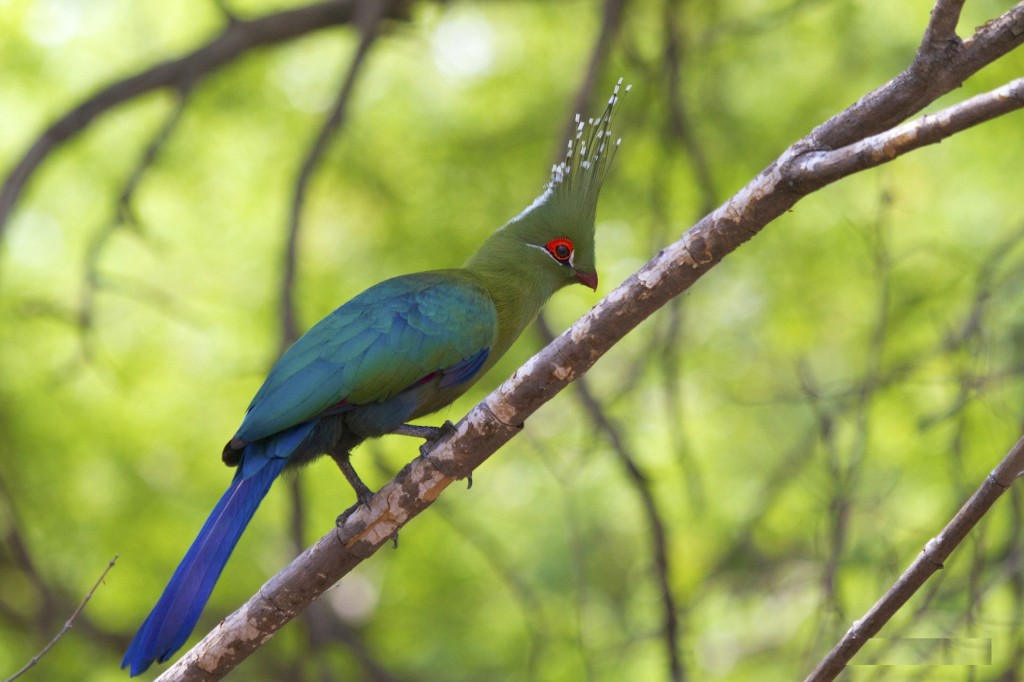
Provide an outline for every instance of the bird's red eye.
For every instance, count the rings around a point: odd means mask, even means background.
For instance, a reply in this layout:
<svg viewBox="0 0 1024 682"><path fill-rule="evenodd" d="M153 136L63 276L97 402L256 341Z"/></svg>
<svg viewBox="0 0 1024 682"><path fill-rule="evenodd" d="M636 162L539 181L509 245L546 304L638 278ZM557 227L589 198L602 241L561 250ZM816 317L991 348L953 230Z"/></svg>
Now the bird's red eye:
<svg viewBox="0 0 1024 682"><path fill-rule="evenodd" d="M570 263L573 253L573 244L571 240L566 238L557 238L548 242L545 247L548 252L554 259L560 263Z"/></svg>

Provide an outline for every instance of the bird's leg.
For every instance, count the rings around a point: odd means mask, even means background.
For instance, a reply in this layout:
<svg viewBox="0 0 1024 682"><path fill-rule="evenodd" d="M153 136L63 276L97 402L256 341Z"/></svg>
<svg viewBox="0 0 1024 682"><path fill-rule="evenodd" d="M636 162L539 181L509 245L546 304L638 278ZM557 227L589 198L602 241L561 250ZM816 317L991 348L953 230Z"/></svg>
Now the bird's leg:
<svg viewBox="0 0 1024 682"><path fill-rule="evenodd" d="M356 494L358 504L367 505L374 492L367 486L362 481L351 464L349 453L346 452L339 454L330 453L332 457Z"/></svg>
<svg viewBox="0 0 1024 682"><path fill-rule="evenodd" d="M349 452L339 454L330 453L332 457L344 475L356 494L357 502L337 517L336 522L336 526L341 527L347 519L360 505L367 506L370 499L374 493L361 480L350 463Z"/></svg>
<svg viewBox="0 0 1024 682"><path fill-rule="evenodd" d="M351 464L349 452L338 455L332 453L331 456L337 464L355 492L358 502L336 518L336 526L341 527L347 519L360 505L367 506L374 493L370 488L363 483ZM392 534L393 548L398 549L398 530Z"/></svg>

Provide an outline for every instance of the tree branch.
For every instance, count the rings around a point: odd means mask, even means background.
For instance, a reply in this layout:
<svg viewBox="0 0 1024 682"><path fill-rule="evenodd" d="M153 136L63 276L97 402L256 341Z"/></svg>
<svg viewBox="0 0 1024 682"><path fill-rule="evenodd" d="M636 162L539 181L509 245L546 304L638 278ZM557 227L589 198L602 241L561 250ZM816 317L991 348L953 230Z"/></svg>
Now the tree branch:
<svg viewBox="0 0 1024 682"><path fill-rule="evenodd" d="M330 143L342 127L356 81L364 66L369 52L379 35L380 23L395 0L357 0L357 10L353 22L360 27L360 38L349 65L343 73L333 105L306 153L295 181L285 244L279 305L280 315L280 342L277 355L283 354L300 336L300 325L297 318L295 304L295 284L297 279L299 241L302 224L301 218L310 181ZM324 634L331 630L343 639L371 676L378 680L390 679L390 675L371 657L362 643L352 630L323 610L307 610L304 615L311 649L315 652L326 638ZM292 534L296 553L301 552L305 544L302 537L305 524L304 503L299 477L293 477L290 484Z"/></svg>
<svg viewBox="0 0 1024 682"><path fill-rule="evenodd" d="M88 243L85 256L85 270L80 290L77 319L80 341L80 356L87 361L92 360L93 352L90 338L94 325L98 294L104 285L100 266L101 256L117 232L126 226L138 230L139 224L132 205L136 192L147 171L151 168L160 152L178 125L188 102L189 89L181 89L173 109L169 112L164 122L149 141L126 180L118 196L110 217Z"/></svg>
<svg viewBox="0 0 1024 682"><path fill-rule="evenodd" d="M108 573L114 566L119 556L115 555L109 562L97 580L81 601L78 606L65 622L61 629L47 644L44 648L11 677L7 678L2 682L12 682L27 672L39 662L73 626L75 621L82 612Z"/></svg>
<svg viewBox="0 0 1024 682"><path fill-rule="evenodd" d="M799 162L802 172L816 183L822 181L830 183L854 172L882 164L897 156L921 147L940 142L953 134L1018 109L1024 108L1024 78L1020 78L989 92L971 98L960 103L833 151L804 153Z"/></svg>

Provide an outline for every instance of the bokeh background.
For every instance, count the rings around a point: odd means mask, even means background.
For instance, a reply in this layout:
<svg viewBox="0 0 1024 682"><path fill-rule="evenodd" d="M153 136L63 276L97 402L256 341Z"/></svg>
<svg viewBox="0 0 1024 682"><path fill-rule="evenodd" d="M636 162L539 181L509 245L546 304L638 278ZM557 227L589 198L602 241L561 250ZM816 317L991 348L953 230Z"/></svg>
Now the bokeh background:
<svg viewBox="0 0 1024 682"><path fill-rule="evenodd" d="M571 387L528 422L526 430L477 472L472 490L456 485L404 531L397 551L381 551L243 664L235 676L249 680L799 680L914 558L1020 435L1024 412L1024 140L1021 115L1014 113L811 195L620 343L586 377L585 392ZM11 675L57 632L115 554L116 565L68 632L25 679L120 680L123 650L229 479L218 455L288 334L281 307L285 254L295 181L352 61L361 33L350 25L325 28L239 57L196 84L185 98L165 89L131 99L55 150L32 178L0 238L0 676ZM598 254L602 296L817 124L900 72L912 59L932 3L847 0L702 0L421 2L385 22L358 73L341 127L327 142L303 203L291 305L300 331L362 289L390 275L461 264L484 238L540 193L578 101L596 115L619 75L632 85L615 127L624 140L598 210ZM1 0L0 10L0 172L4 175L50 122L99 88L208 43L232 20L265 16L306 3L262 1ZM844 679L1013 680L1024 661L1021 496L1015 488L882 635L919 640L917 649L877 646L857 661L916 664L850 667ZM240 543L191 641L232 611L351 505L351 492L329 460L276 485ZM393 436L360 447L353 462L371 486L379 486L417 453L415 441ZM456 420L543 343L543 330L532 330L473 392L436 418ZM949 104L1020 75L1024 57L1014 52L935 105ZM543 321L560 332L598 299L576 286L551 300ZM983 0L967 3L961 34L1014 4Z"/></svg>

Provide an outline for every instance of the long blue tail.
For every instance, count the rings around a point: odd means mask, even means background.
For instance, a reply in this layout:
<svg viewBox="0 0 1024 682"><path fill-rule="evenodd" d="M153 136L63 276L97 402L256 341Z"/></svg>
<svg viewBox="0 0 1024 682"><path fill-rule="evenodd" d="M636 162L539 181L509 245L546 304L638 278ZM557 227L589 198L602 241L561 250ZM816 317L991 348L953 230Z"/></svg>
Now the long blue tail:
<svg viewBox="0 0 1024 682"><path fill-rule="evenodd" d="M165 662L185 643L195 626L229 557L260 503L287 462L289 456L313 426L304 424L267 440L248 446L233 481L213 510L169 582L157 603L133 639L122 662L121 668L129 667L131 677L143 673L154 661Z"/></svg>

